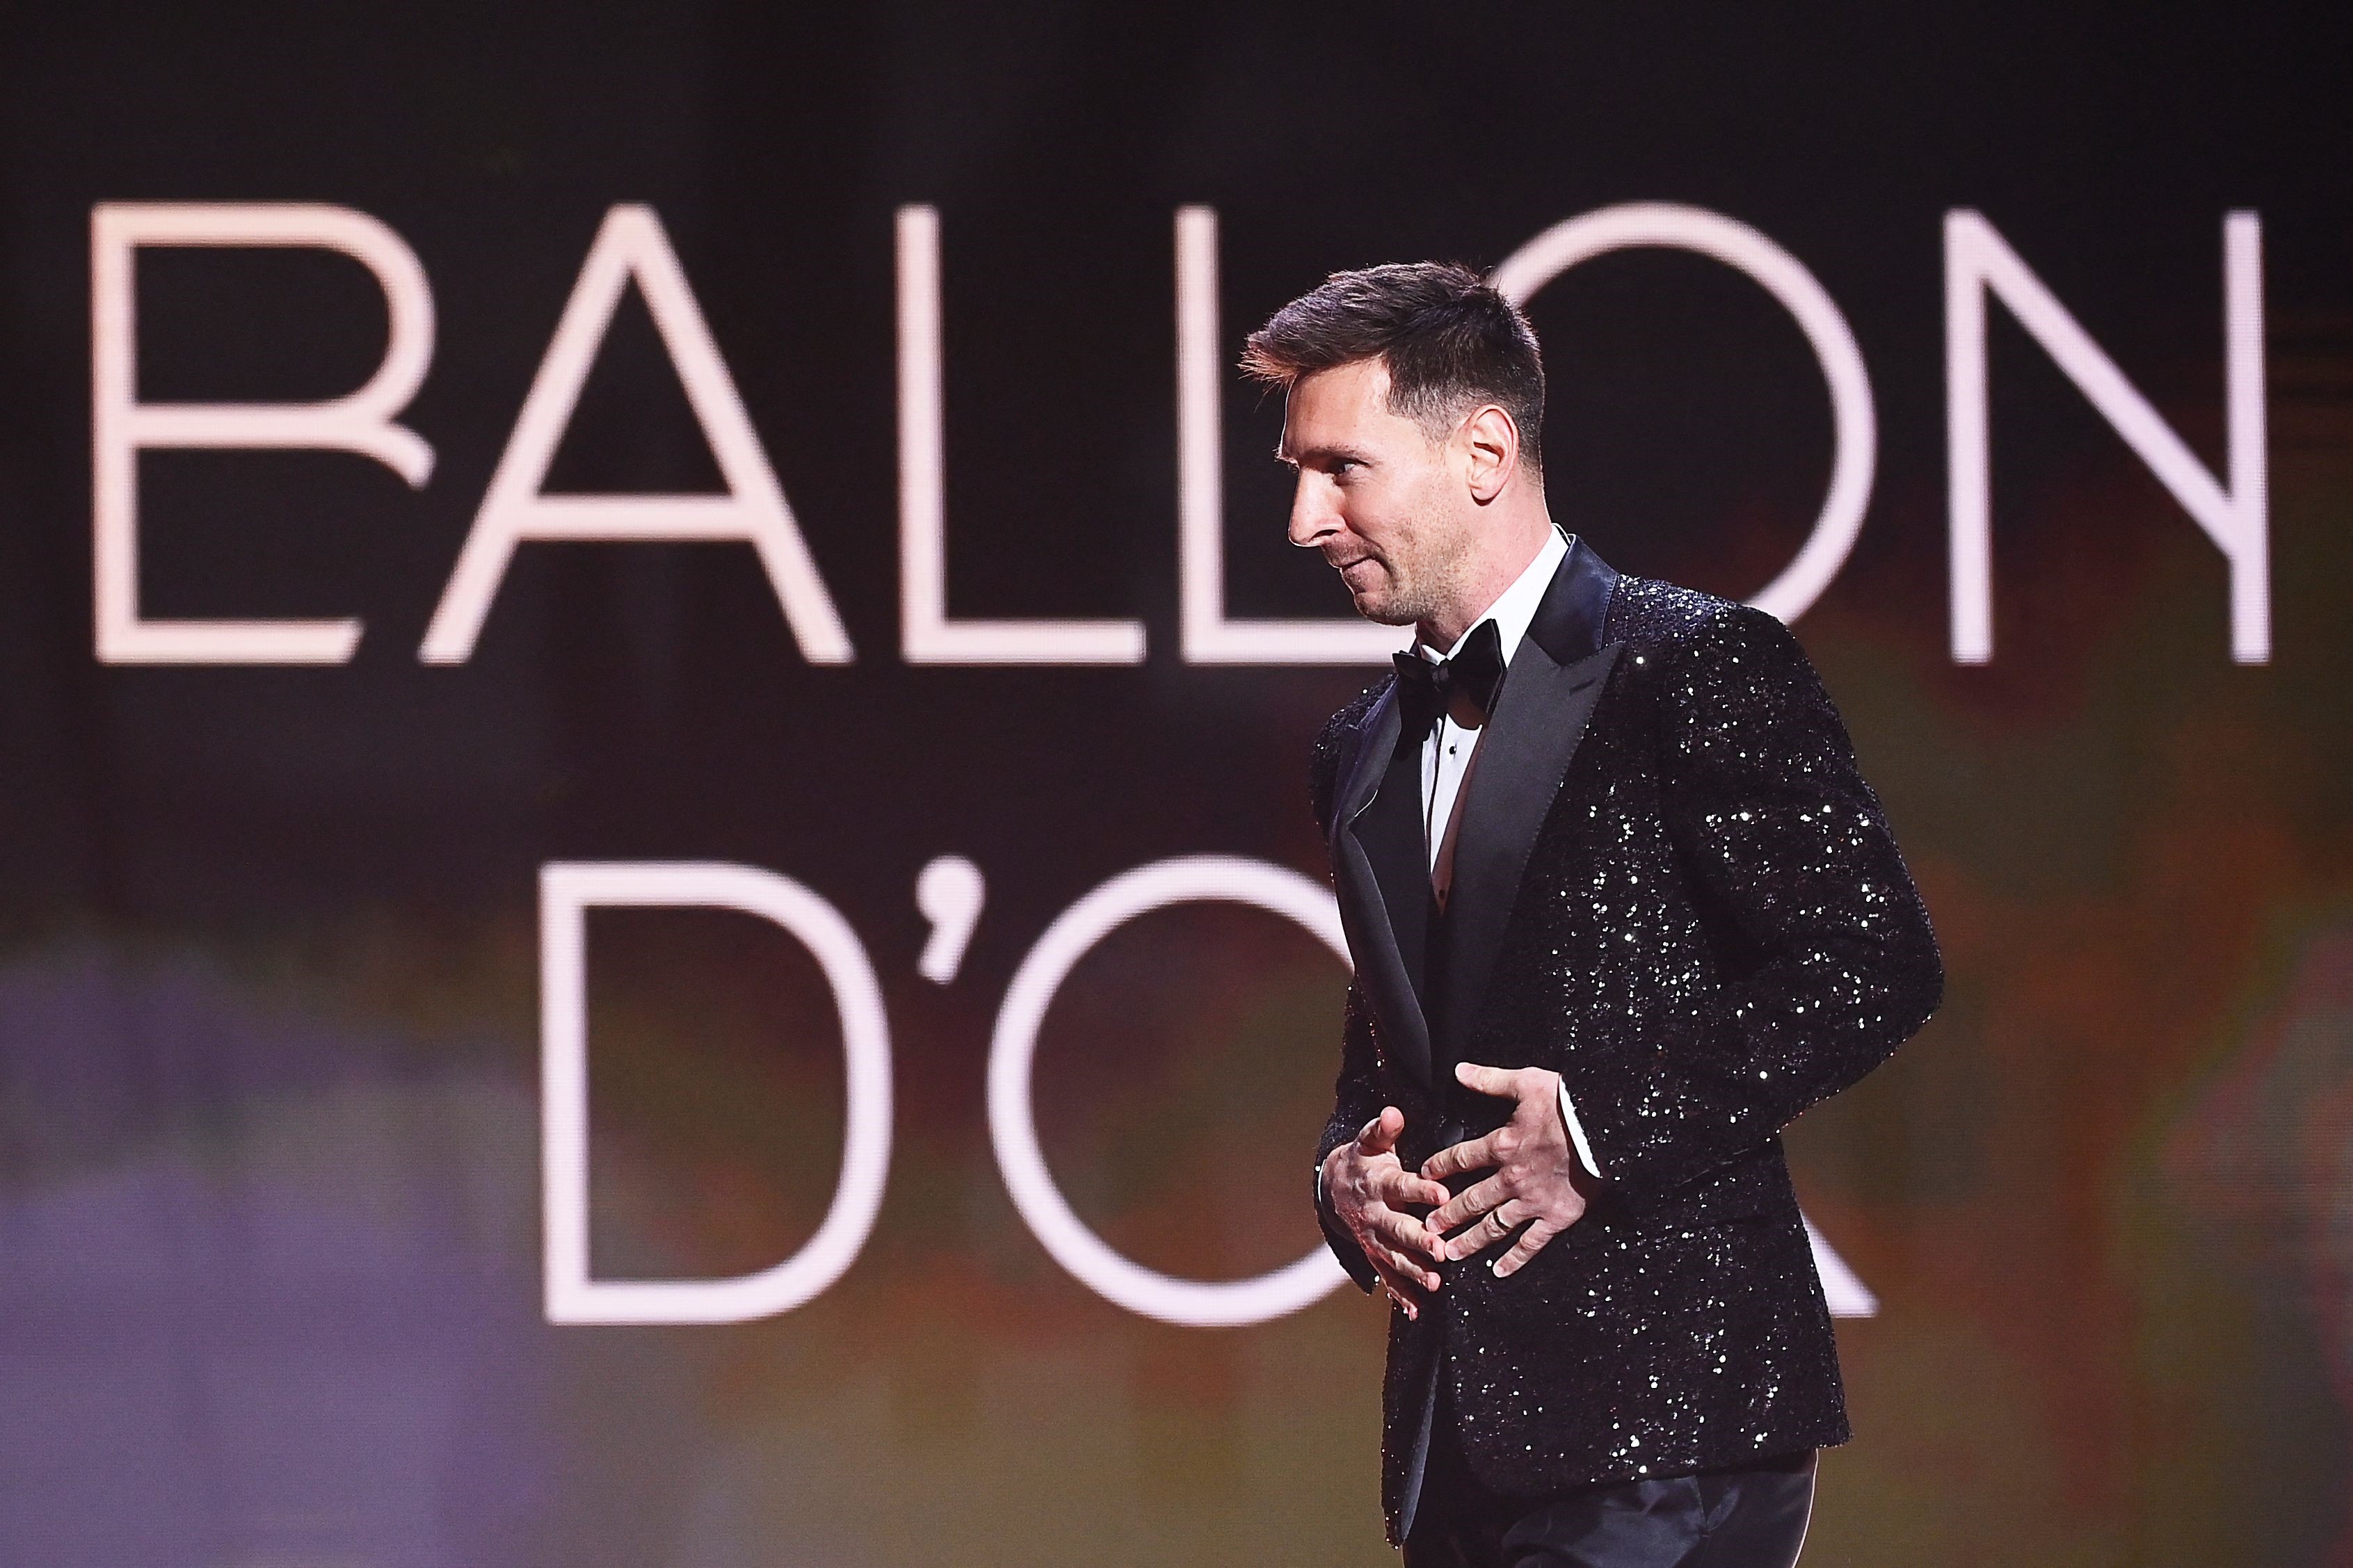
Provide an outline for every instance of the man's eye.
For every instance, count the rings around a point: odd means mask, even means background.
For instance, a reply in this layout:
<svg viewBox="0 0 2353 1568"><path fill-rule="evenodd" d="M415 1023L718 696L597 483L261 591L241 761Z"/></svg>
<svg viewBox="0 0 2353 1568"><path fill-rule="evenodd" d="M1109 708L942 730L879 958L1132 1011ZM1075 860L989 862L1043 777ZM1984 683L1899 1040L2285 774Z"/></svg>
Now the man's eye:
<svg viewBox="0 0 2353 1568"><path fill-rule="evenodd" d="M1330 468L1335 476L1345 475L1362 466L1358 459L1342 458L1335 459Z"/></svg>

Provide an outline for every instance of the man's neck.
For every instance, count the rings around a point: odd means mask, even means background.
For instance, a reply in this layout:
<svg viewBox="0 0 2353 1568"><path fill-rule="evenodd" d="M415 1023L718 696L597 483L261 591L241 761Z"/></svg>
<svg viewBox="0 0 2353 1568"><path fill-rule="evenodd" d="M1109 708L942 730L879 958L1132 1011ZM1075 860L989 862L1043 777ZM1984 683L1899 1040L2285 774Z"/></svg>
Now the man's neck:
<svg viewBox="0 0 2353 1568"><path fill-rule="evenodd" d="M1417 624L1417 637L1423 645L1434 650L1451 650L1528 568L1555 531L1547 511L1540 503L1532 514L1504 532L1491 536L1461 587L1440 615Z"/></svg>

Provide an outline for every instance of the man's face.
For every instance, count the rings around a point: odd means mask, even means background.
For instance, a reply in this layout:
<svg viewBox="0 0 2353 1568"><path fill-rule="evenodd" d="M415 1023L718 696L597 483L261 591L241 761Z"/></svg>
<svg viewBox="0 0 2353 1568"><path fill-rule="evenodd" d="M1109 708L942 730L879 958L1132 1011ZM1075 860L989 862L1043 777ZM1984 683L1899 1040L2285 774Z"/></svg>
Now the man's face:
<svg viewBox="0 0 2353 1568"><path fill-rule="evenodd" d="M1289 391L1281 457L1296 468L1298 477L1288 535L1295 546L1318 548L1347 584L1358 613L1376 622L1400 626L1432 619L1469 569L1476 517L1449 441L1432 442L1419 424L1389 410L1388 367L1376 358L1303 376Z"/></svg>

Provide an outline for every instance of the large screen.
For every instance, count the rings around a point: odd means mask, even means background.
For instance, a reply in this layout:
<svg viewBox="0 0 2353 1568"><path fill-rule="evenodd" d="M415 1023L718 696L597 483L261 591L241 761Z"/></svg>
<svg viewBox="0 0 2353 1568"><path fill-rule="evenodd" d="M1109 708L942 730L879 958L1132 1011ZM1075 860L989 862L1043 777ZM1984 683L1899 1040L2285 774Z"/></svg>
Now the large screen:
<svg viewBox="0 0 2353 1568"><path fill-rule="evenodd" d="M1942 1012L1884 1068L1786 1134L1839 1335L1857 1438L1824 1458L1809 1563L2324 1565L2347 1562L2353 1319L2353 146L2344 17L2000 5L1913 14L1368 5L332 7L12 7L0 40L0 1561L47 1567L1376 1563L1382 1313L1324 1252L1308 1195L1349 969L1305 784L1310 742L1405 637L1356 620L1320 557L1288 546L1281 405L1235 370L1243 335L1333 269L1424 257L1469 260L1525 306L1546 348L1553 512L1613 565L1757 604L1792 625L1838 702L1932 911L1951 978Z"/></svg>

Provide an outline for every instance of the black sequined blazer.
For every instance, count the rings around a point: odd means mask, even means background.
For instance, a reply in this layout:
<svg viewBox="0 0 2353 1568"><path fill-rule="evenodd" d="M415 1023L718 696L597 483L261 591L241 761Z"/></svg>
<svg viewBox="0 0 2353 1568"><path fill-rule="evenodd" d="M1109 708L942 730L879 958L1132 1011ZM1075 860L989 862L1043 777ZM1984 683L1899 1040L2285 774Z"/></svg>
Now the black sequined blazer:
<svg viewBox="0 0 2353 1568"><path fill-rule="evenodd" d="M1384 1505L1393 1540L1410 1530L1441 1381L1472 1473L1494 1493L1532 1497L1596 1481L1693 1472L1841 1442L1848 1436L1832 1330L1777 1134L1800 1110L1861 1079L1924 1023L1941 997L1942 969L1926 914L1833 706L1793 637L1769 615L1657 581L1619 575L1575 540L1509 668L1465 790L1446 918L1432 914L1415 767L1395 769L1400 722L1388 680L1334 716L1316 746L1311 786L1356 970L1346 1001L1335 1105L1319 1159L1392 1103L1404 1111L1406 1163L1499 1125L1511 1107L1453 1083L1453 1061L1558 1071L1607 1184L1585 1217L1514 1276L1497 1280L1483 1256L1455 1263L1417 1322L1393 1311L1385 1391ZM1354 1240L1324 1211L1325 1235L1343 1265L1368 1290L1377 1279Z"/></svg>

